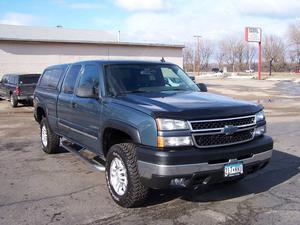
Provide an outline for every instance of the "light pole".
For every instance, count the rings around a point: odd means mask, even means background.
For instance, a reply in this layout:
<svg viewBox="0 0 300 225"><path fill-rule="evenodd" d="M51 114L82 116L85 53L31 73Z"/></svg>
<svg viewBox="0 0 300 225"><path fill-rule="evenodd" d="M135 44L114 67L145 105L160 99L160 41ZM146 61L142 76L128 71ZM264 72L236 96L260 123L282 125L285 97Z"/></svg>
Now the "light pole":
<svg viewBox="0 0 300 225"><path fill-rule="evenodd" d="M200 35L195 35L192 37L196 38L197 44L195 53L194 66L194 72L196 72L195 69L196 71L196 58L198 58L199 60L199 66L197 72L197 74L198 76L200 72L200 54L199 56L200 48L200 38L202 38L202 36Z"/></svg>

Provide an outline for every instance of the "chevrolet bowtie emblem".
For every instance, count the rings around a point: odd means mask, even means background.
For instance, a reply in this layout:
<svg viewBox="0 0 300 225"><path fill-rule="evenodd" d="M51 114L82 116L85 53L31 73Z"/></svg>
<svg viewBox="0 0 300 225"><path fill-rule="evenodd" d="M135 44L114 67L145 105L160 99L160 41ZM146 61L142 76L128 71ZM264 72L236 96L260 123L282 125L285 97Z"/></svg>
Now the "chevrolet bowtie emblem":
<svg viewBox="0 0 300 225"><path fill-rule="evenodd" d="M222 133L224 133L226 135L231 135L235 133L238 129L238 127L231 125L227 125L223 128Z"/></svg>

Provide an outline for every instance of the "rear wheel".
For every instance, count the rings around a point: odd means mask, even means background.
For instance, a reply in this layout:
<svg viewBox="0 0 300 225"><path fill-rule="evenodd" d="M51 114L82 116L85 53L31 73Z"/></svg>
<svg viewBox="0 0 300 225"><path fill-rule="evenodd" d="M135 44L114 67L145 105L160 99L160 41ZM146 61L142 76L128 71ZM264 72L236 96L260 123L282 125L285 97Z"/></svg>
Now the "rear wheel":
<svg viewBox="0 0 300 225"><path fill-rule="evenodd" d="M12 93L10 96L10 103L13 108L16 107L17 107L18 103L17 99L15 95L15 94Z"/></svg>
<svg viewBox="0 0 300 225"><path fill-rule="evenodd" d="M53 132L51 130L49 126L48 121L44 116L40 124L40 138L43 151L48 154L53 154L59 152L60 137Z"/></svg>
<svg viewBox="0 0 300 225"><path fill-rule="evenodd" d="M143 185L140 180L140 177L138 173L137 163L136 156L136 146L131 143L125 143L123 144L117 144L112 146L109 151L107 156L106 171L106 180L109 191L114 201L121 206L126 208L133 207L140 205L144 202L147 197L148 192L148 188Z"/></svg>

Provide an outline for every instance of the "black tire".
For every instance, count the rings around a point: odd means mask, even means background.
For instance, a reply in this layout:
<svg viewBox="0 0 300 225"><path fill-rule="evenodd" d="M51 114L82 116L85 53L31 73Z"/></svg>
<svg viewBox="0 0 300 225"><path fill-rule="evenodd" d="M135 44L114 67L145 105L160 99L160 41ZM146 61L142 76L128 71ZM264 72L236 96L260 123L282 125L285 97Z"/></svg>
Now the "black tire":
<svg viewBox="0 0 300 225"><path fill-rule="evenodd" d="M10 101L11 105L13 108L17 107L18 103L18 101L15 95L15 94L12 93L10 96Z"/></svg>
<svg viewBox="0 0 300 225"><path fill-rule="evenodd" d="M59 152L60 138L58 135L51 131L47 118L43 117L40 124L40 137L42 149L45 153L50 154L58 153ZM46 135L46 144L43 140L43 129L45 129Z"/></svg>
<svg viewBox="0 0 300 225"><path fill-rule="evenodd" d="M31 99L27 101L27 105L29 106L33 106L33 99L32 101Z"/></svg>
<svg viewBox="0 0 300 225"><path fill-rule="evenodd" d="M146 200L148 193L149 189L142 184L140 178L138 171L137 165L136 152L136 146L131 143L124 143L118 144L112 146L109 151L107 156L106 167L106 182L110 193L114 201L119 205L123 207L129 208L138 206L142 204ZM110 169L112 161L116 158L120 159L124 164L126 168L127 178L128 181L126 190L123 195L119 195L114 189L111 183L110 178Z"/></svg>

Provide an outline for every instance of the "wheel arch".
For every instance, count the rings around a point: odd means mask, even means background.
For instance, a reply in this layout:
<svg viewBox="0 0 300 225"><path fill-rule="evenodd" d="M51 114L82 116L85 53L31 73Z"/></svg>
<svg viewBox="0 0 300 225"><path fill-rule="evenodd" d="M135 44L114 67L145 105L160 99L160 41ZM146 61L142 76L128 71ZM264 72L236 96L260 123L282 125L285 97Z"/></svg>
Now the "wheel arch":
<svg viewBox="0 0 300 225"><path fill-rule="evenodd" d="M129 140L132 142L136 144L141 144L141 140L140 135L138 129L128 124L121 121L113 120L107 120L103 125L102 131L101 134L101 143L102 149L104 156L106 156L109 149L113 144L117 144L122 143L121 141L130 139ZM117 140L108 140L111 138L117 138Z"/></svg>
<svg viewBox="0 0 300 225"><path fill-rule="evenodd" d="M37 105L35 111L34 115L35 119L39 124L44 116L45 118L47 114L45 108L43 106L39 105Z"/></svg>

